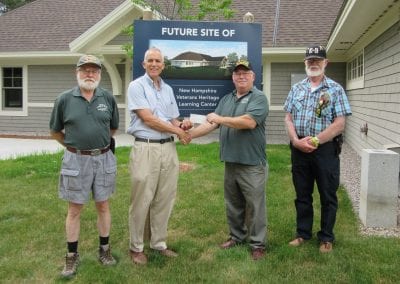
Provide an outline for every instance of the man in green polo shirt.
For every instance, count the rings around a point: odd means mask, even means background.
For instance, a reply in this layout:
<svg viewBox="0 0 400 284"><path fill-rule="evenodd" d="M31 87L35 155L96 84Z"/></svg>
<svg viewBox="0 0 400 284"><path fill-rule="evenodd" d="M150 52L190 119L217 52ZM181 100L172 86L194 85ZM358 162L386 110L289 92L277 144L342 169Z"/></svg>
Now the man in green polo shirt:
<svg viewBox="0 0 400 284"><path fill-rule="evenodd" d="M228 223L230 231L230 238L219 247L223 249L228 249L245 242L248 236L252 260L258 260L265 256L266 228L266 204L265 191L268 169L266 153L266 146L265 125L268 112L268 104L267 97L254 86L255 75L249 61L238 61L234 69L232 77L235 88L233 92L226 95L221 99L214 113L208 114L206 122L189 131L193 139L202 136L220 127L220 159L225 162L224 193Z"/></svg>
<svg viewBox="0 0 400 284"><path fill-rule="evenodd" d="M106 90L98 87L101 77L102 66L100 60L92 55L84 55L79 60L76 67L76 75L78 86L59 95L55 101L50 121L50 132L53 138L66 147L62 161L59 185L59 198L69 201L66 222L67 253L65 265L61 275L67 278L75 275L79 261L78 242L80 227L80 215L84 204L88 202L91 194L95 202L98 216L97 223L99 234L99 261L104 265L114 265L116 262L111 253L109 242L109 236L111 224L111 216L108 199L115 190L116 166L116 159L110 148L110 141L118 127L119 119L117 104L113 96Z"/></svg>

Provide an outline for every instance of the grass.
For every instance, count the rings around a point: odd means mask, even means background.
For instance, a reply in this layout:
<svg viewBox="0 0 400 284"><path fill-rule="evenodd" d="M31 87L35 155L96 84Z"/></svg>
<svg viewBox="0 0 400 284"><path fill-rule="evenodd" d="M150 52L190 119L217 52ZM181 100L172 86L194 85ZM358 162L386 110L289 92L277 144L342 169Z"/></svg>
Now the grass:
<svg viewBox="0 0 400 284"><path fill-rule="evenodd" d="M351 202L343 188L339 189L339 210L335 230L337 239L332 254L320 255L315 237L300 248L291 248L287 244L295 234L294 192L290 172L290 155L287 145L268 145L269 175L267 190L268 233L267 258L257 262L251 260L248 246L242 246L226 251L218 249L218 244L226 240L228 234L223 197L223 163L219 162L218 144L178 146L180 161L194 164L194 171L180 173L177 199L169 224L169 246L181 255L175 259L166 259L149 251L149 263L145 268L132 265L128 255L128 213L130 190L128 163L130 148L122 147L117 149L118 167L117 193L110 199L113 221L111 235L112 251L119 263L114 267L102 267L97 260L98 239L96 225L96 214L92 200L86 207L82 215L79 248L81 260L77 276L69 282L76 283L398 283L400 278L400 240L396 238L368 237L359 235L357 218L352 210ZM32 156L0 161L0 283L62 283L67 281L59 277L63 264L63 257L66 249L64 226L67 203L58 199L57 184L62 153ZM319 228L318 194L314 199L316 203L314 230Z"/></svg>

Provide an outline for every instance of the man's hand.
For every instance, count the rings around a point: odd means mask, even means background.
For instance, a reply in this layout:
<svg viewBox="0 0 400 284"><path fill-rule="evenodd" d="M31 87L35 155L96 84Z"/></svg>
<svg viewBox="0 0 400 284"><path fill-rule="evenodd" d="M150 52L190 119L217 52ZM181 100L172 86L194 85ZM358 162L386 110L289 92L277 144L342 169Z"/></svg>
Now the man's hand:
<svg viewBox="0 0 400 284"><path fill-rule="evenodd" d="M185 131L186 131L192 128L193 126L192 122L189 120L185 119L180 123L179 127Z"/></svg>
<svg viewBox="0 0 400 284"><path fill-rule="evenodd" d="M293 143L293 146L301 151L305 153L310 153L316 150L318 148L314 146L312 142L312 137L310 136L308 136L301 139L297 139L295 143Z"/></svg>
<svg viewBox="0 0 400 284"><path fill-rule="evenodd" d="M178 137L180 141L183 145L186 145L190 143L192 139L191 135L189 133L182 130L178 136Z"/></svg>
<svg viewBox="0 0 400 284"><path fill-rule="evenodd" d="M207 121L212 124L214 123L218 124L222 123L221 122L222 117L213 112L213 113L208 114L207 117Z"/></svg>

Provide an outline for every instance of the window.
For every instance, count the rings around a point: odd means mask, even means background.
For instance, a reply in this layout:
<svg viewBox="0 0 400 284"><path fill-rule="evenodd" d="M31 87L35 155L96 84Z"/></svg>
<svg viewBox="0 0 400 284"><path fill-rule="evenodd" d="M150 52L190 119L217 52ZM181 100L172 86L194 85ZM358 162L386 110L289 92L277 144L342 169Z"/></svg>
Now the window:
<svg viewBox="0 0 400 284"><path fill-rule="evenodd" d="M3 67L2 70L2 110L13 110L22 109L23 105L23 69L18 67L19 68L11 67Z"/></svg>
<svg viewBox="0 0 400 284"><path fill-rule="evenodd" d="M347 89L351 89L362 88L364 87L364 55L362 51L361 53L354 57L351 61L347 63Z"/></svg>

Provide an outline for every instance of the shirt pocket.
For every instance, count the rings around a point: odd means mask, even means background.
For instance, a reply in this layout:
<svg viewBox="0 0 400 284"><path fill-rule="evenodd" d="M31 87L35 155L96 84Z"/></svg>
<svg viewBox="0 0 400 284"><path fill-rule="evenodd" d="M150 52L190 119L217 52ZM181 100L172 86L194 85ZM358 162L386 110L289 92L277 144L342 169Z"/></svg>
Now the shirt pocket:
<svg viewBox="0 0 400 284"><path fill-rule="evenodd" d="M304 105L305 103L304 98L295 98L293 102L294 110L295 108L296 112L300 112L304 110L306 106Z"/></svg>

